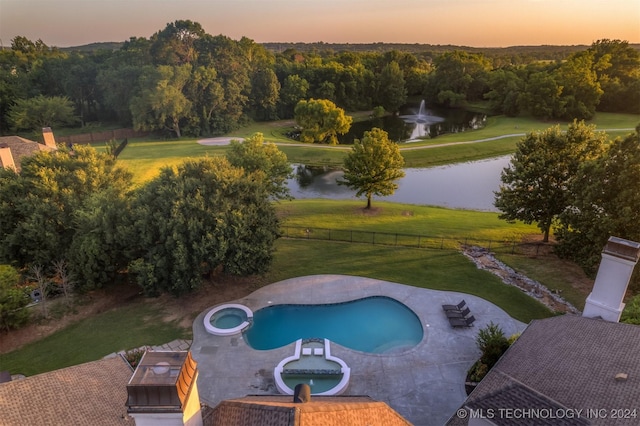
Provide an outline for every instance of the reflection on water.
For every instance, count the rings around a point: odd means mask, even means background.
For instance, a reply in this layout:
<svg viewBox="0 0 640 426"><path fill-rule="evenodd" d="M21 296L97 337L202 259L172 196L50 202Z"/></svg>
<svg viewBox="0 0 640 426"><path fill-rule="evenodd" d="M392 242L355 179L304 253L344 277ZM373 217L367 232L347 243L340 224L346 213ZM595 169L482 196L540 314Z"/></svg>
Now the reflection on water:
<svg viewBox="0 0 640 426"><path fill-rule="evenodd" d="M387 116L353 123L348 133L344 135L338 135L339 144L352 144L355 139L361 139L365 131L369 131L374 127L380 128L386 131L391 141L405 141L424 137L433 138L443 134L456 133L479 129L486 125L486 115L461 109L427 109L422 113L416 113L416 107L409 104L400 111L399 115Z"/></svg>
<svg viewBox="0 0 640 426"><path fill-rule="evenodd" d="M494 193L499 187L501 170L509 164L511 155L484 160L422 169L405 169L406 176L398 181L399 187L393 195L386 197L374 197L373 202L381 200L412 204L437 206L484 211L498 211L493 205ZM342 170L323 167L313 167L301 165L295 165L296 178L287 181L292 197L301 198L356 199L354 191L344 186L338 185L336 181L343 176Z"/></svg>

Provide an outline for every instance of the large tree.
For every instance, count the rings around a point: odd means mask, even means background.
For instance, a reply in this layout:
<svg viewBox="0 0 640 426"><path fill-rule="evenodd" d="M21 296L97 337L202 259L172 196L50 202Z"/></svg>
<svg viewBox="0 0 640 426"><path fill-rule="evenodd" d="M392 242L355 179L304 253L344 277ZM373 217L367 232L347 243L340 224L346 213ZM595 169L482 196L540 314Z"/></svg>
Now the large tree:
<svg viewBox="0 0 640 426"><path fill-rule="evenodd" d="M33 263L47 265L56 260L66 258L70 248L79 231L77 217L86 209L101 208L87 202L96 194L106 190L124 193L131 184L131 174L117 166L113 158L105 153L100 153L88 146L74 146L73 150L62 148L54 152L42 151L22 161L20 174L10 170L0 170L0 260L21 267ZM86 232L94 232L90 227Z"/></svg>
<svg viewBox="0 0 640 426"><path fill-rule="evenodd" d="M248 173L256 173L265 175L264 181L267 186L267 190L275 199L286 199L290 198L287 181L292 175L292 170L285 153L279 150L277 146L273 143L265 142L262 133L257 133L242 141L232 140L230 144L230 148L227 152L226 157L233 166L241 168Z"/></svg>
<svg viewBox="0 0 640 426"><path fill-rule="evenodd" d="M246 173L243 169L232 167L224 157L216 157L187 161L176 169L164 168L158 177L139 190L132 207L133 222L131 235L136 237L131 242L131 259L130 270L145 293L152 296L166 291L178 296L199 287L203 277L219 269L230 274L243 275L266 272L271 263L274 243L279 234L279 223L261 174Z"/></svg>
<svg viewBox="0 0 640 426"><path fill-rule="evenodd" d="M76 119L74 112L73 104L68 98L59 96L47 97L41 95L33 98L17 100L14 106L11 107L8 116L9 120L15 129L22 130L20 129L38 131L45 127L52 127L63 126L75 123Z"/></svg>
<svg viewBox="0 0 640 426"><path fill-rule="evenodd" d="M184 95L183 91L191 77L192 66L188 64L179 66L160 66L155 69L148 68L146 73L142 74L140 84L141 90L139 96L132 99L130 107L135 128L145 130L168 130L174 132L177 138L181 138L181 121L191 115L192 102Z"/></svg>
<svg viewBox="0 0 640 426"><path fill-rule="evenodd" d="M501 211L500 218L509 221L519 220L529 224L535 222L543 233L545 243L549 238L549 233L553 222L570 204L570 187L582 162L595 157L601 152L606 141L606 135L595 131L595 126L589 126L581 122L574 121L564 133L558 125L540 132L530 132L518 144L510 165L502 171L500 189L495 194L495 206Z"/></svg>
<svg viewBox="0 0 640 426"><path fill-rule="evenodd" d="M337 134L344 134L349 131L352 121L352 117L346 115L343 109L338 107L332 102L326 99L310 99L309 101L301 100L296 106L294 111L296 123L302 127L302 132L300 137L301 141L312 143L314 142L336 144L338 143Z"/></svg>
<svg viewBox="0 0 640 426"><path fill-rule="evenodd" d="M610 235L640 242L640 147L639 126L634 133L623 139L618 139L611 144L603 155L583 164L572 184L570 206L559 216L559 225L555 230L559 243L557 249L558 253L579 263L589 272L594 273L601 259L600 253ZM635 275L640 280L640 275Z"/></svg>
<svg viewBox="0 0 640 426"><path fill-rule="evenodd" d="M407 97L407 90L405 86L405 81L403 73L398 63L394 61L391 62L385 66L379 76L378 80L377 95L376 100L377 104L385 108L385 110L392 112L396 112L400 107L406 103Z"/></svg>
<svg viewBox="0 0 640 426"><path fill-rule="evenodd" d="M367 209L371 209L371 200L373 195L382 196L392 195L398 187L397 180L405 176L403 169L404 165L404 159L400 153L398 145L390 140L386 132L378 128L374 128L370 131L365 132L361 140L355 140L351 151L344 161L344 178L338 183L356 190L356 196L366 195L367 199Z"/></svg>

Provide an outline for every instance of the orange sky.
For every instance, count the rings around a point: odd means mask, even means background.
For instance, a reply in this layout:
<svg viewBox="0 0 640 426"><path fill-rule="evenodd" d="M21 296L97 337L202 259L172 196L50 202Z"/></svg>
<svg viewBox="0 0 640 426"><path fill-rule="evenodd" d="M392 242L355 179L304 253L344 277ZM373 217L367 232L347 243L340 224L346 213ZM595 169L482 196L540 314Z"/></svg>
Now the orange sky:
<svg viewBox="0 0 640 426"><path fill-rule="evenodd" d="M361 43L382 42L444 44L484 47L551 44L556 45L590 44L602 38L626 40L632 43L640 43L640 1L634 0L318 0L0 0L0 41L7 47L15 36L24 36L32 40L42 39L47 45L63 47L102 41L123 41L132 36L149 37L175 20L186 19L199 22L208 34L223 34L235 39L245 36L259 42L294 42Z"/></svg>

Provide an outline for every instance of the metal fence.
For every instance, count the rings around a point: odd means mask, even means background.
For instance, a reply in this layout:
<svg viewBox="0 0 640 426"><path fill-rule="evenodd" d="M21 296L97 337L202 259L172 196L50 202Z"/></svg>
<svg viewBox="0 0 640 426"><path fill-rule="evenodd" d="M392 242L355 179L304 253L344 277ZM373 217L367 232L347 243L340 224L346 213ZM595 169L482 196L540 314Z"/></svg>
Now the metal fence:
<svg viewBox="0 0 640 426"><path fill-rule="evenodd" d="M487 250L516 253L526 246L530 252L533 245L536 253L545 245L541 243L524 243L520 238L497 240L471 238L451 238L436 236L396 233L377 232L356 230L335 229L311 227L283 226L282 230L285 238L333 241L355 243L363 243L367 244L432 249L458 249L463 245L472 245L487 248Z"/></svg>

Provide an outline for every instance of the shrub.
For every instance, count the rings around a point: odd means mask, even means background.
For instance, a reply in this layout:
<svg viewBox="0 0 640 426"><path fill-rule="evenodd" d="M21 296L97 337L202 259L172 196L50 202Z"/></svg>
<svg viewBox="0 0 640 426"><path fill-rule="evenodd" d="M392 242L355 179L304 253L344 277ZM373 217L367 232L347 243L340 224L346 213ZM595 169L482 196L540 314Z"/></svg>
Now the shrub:
<svg viewBox="0 0 640 426"><path fill-rule="evenodd" d="M19 274L14 268L8 265L0 265L0 330L8 330L18 328L27 323L29 318L29 311L25 308L30 300L28 293L24 289L19 286Z"/></svg>
<svg viewBox="0 0 640 426"><path fill-rule="evenodd" d="M510 340L506 338L503 331L499 325L490 322L485 328L480 329L476 341L478 347L482 352L481 358L470 368L467 374L467 378L471 381L477 382L481 381L488 372L491 369L517 337L515 334Z"/></svg>
<svg viewBox="0 0 640 426"><path fill-rule="evenodd" d="M124 352L124 356L127 361L132 368L135 369L146 351L146 349L138 348L139 349L134 349Z"/></svg>

